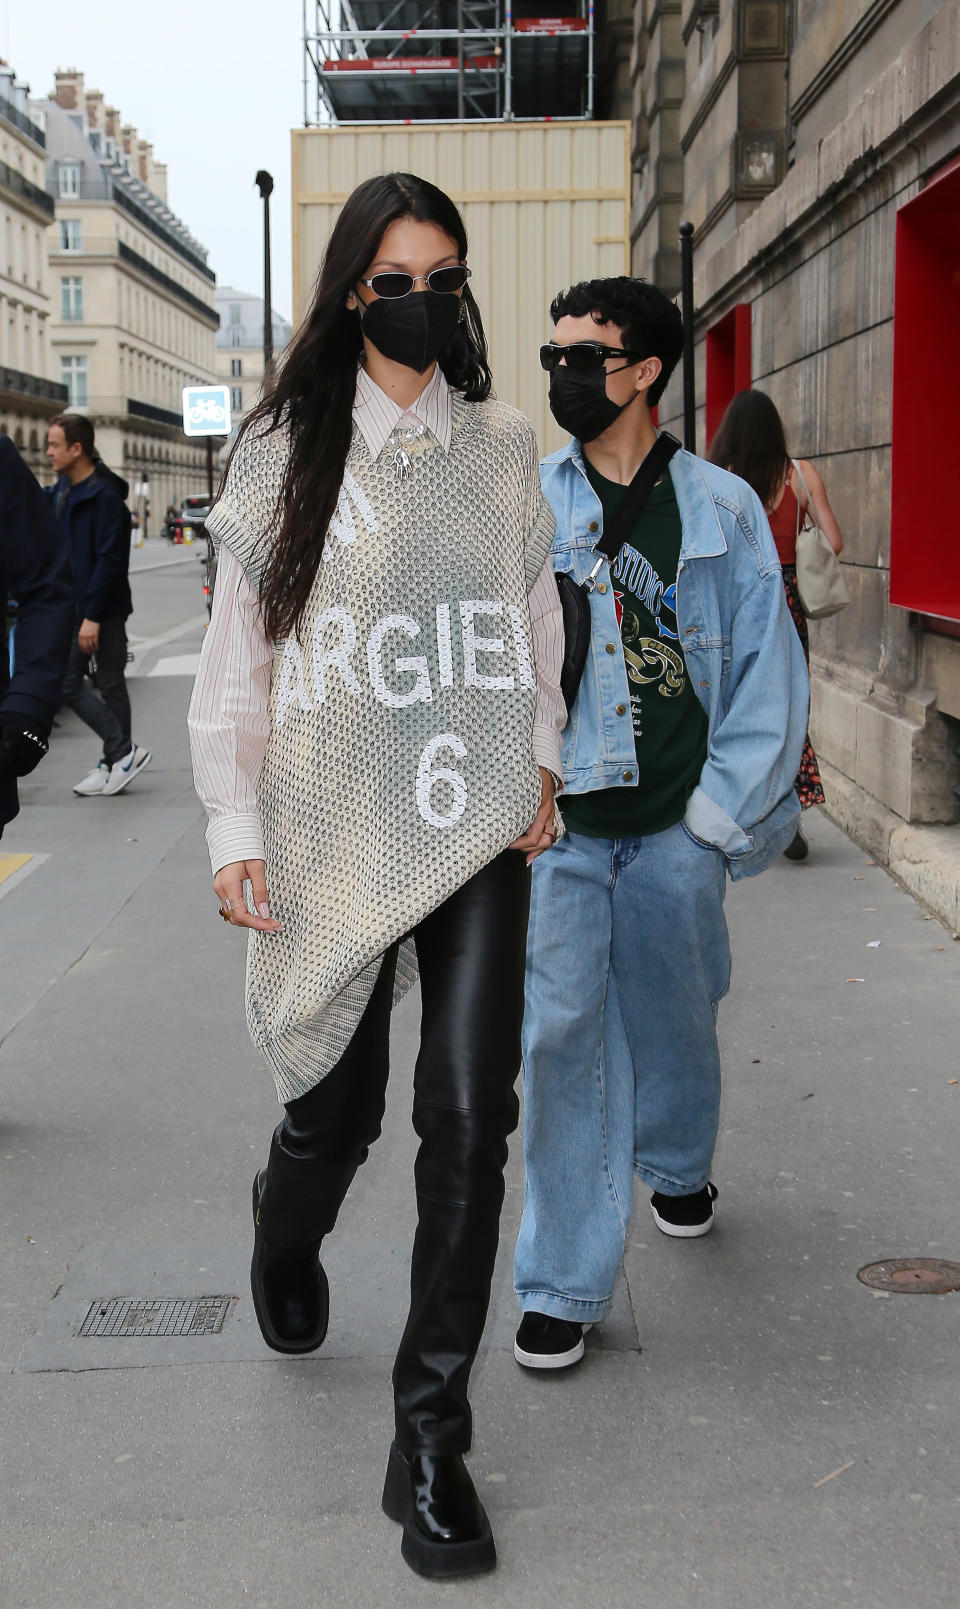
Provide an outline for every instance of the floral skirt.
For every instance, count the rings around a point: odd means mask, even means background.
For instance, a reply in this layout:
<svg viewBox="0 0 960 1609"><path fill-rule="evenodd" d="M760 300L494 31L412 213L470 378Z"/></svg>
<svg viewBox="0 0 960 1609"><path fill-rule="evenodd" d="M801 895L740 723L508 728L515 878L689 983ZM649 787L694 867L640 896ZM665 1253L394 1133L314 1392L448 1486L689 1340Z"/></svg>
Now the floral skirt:
<svg viewBox="0 0 960 1609"><path fill-rule="evenodd" d="M815 752L807 733L803 749L799 771L795 781L795 788L802 810L823 802L825 797ZM807 622L800 603L795 565L784 565L782 573L787 601L809 666L809 644Z"/></svg>

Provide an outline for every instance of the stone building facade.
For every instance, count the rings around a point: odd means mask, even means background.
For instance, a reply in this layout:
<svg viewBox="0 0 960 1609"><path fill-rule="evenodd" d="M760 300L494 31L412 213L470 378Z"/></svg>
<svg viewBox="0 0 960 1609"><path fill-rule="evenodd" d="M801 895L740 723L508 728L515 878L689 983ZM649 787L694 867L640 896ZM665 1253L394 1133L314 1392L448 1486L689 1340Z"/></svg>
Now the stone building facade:
<svg viewBox="0 0 960 1609"><path fill-rule="evenodd" d="M57 72L55 90L47 102L33 102L33 115L43 123L46 137L46 188L56 210L46 240L53 308L49 331L51 371L68 389L70 406L91 416L103 460L130 481L132 505L136 486L148 485L152 530L157 531L166 505L206 489L206 449L183 436L181 389L215 381L215 338L219 323L215 305L215 276L207 262L207 252L166 204L166 166L156 161L151 147L96 90L86 90L81 72Z"/></svg>
<svg viewBox="0 0 960 1609"><path fill-rule="evenodd" d="M54 214L54 203L45 190L45 133L30 114L27 87L18 83L12 70L0 62L0 432L10 436L36 474L43 465L46 420L64 407L67 391L49 378L49 327L51 309L45 245L47 228Z"/></svg>
<svg viewBox="0 0 960 1609"><path fill-rule="evenodd" d="M817 461L846 541L843 557L852 603L842 614L811 626L813 687L811 727L831 796L850 817L874 800L911 822L952 822L960 812L960 547L951 432L960 405L960 8L952 0L636 0L630 77L634 118L632 268L674 294L679 288L678 224L684 218L694 225L697 450L706 452L727 401L748 384L769 392L784 418L790 452ZM681 394L678 376L666 393L659 417L681 432Z"/></svg>
<svg viewBox="0 0 960 1609"><path fill-rule="evenodd" d="M231 393L231 415L235 426L260 398L264 375L263 350L264 322L264 302L262 297L220 284L216 291L216 306L221 322L216 338L216 366L219 382L229 385ZM293 326L274 311L272 315L273 354L276 362L290 339Z"/></svg>

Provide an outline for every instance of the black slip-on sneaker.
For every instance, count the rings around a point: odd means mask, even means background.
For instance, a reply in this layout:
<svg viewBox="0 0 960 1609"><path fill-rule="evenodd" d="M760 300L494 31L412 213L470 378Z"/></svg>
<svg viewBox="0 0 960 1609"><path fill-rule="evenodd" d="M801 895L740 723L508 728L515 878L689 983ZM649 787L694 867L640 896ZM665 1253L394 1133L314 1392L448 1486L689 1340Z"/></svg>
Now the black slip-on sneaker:
<svg viewBox="0 0 960 1609"><path fill-rule="evenodd" d="M797 862L805 860L809 855L810 849L808 841L802 827L798 826L795 836L787 847L782 853L784 858Z"/></svg>
<svg viewBox="0 0 960 1609"><path fill-rule="evenodd" d="M524 1314L515 1338L514 1353L517 1362L528 1369L555 1370L571 1367L584 1357L584 1335L591 1325L545 1315L531 1311Z"/></svg>
<svg viewBox="0 0 960 1609"><path fill-rule="evenodd" d="M669 1196L654 1191L651 1200L651 1207L656 1224L663 1233L676 1238L693 1238L705 1235L712 1229L714 1222L713 1204L718 1196L717 1188L711 1181L699 1191L684 1196Z"/></svg>

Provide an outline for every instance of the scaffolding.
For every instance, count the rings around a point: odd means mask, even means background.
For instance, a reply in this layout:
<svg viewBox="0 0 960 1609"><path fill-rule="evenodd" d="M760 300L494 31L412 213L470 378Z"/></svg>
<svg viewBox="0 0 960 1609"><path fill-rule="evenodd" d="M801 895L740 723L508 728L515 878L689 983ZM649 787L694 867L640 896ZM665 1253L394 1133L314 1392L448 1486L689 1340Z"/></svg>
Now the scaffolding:
<svg viewBox="0 0 960 1609"><path fill-rule="evenodd" d="M565 16L541 17L537 0L303 0L303 114L305 127L335 123L576 119L592 120L594 113L594 0L563 0Z"/></svg>

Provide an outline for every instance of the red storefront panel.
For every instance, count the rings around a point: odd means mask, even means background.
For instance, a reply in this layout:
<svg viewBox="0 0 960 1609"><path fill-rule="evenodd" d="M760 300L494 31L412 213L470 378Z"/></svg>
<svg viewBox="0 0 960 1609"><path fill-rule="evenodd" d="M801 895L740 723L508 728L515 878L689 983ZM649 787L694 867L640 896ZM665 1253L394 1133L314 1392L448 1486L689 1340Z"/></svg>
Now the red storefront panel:
<svg viewBox="0 0 960 1609"><path fill-rule="evenodd" d="M960 438L960 158L939 173L897 213L895 278L891 483L891 603L926 614L960 622L960 479L957 472L957 443Z"/></svg>
<svg viewBox="0 0 960 1609"><path fill-rule="evenodd" d="M750 388L752 378L751 321L751 307L749 303L741 303L734 306L706 332L706 444L708 452L727 406L738 392Z"/></svg>

